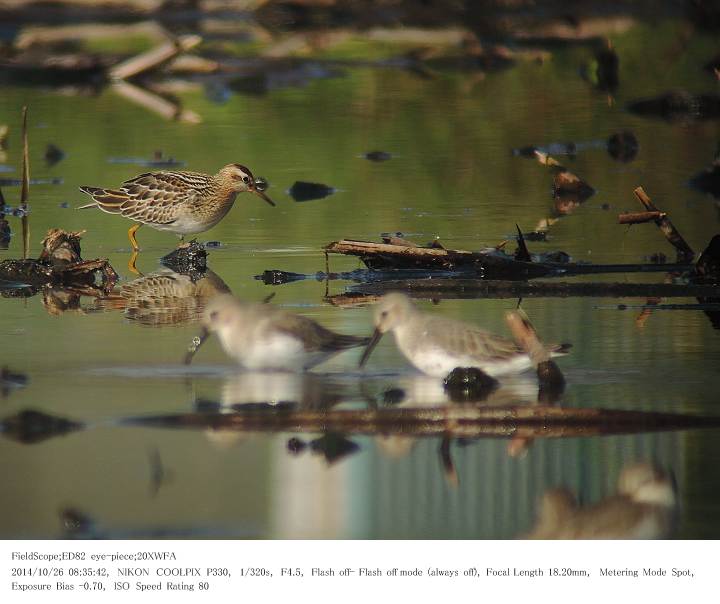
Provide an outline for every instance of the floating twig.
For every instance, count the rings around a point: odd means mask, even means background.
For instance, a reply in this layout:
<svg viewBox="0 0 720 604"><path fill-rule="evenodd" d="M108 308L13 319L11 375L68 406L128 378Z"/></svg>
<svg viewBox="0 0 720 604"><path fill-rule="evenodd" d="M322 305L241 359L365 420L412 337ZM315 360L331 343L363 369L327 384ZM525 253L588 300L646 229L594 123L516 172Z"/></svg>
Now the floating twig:
<svg viewBox="0 0 720 604"><path fill-rule="evenodd" d="M525 313L519 310L515 310L505 313L505 320L510 329L517 344L527 353L536 369L540 385L539 401L547 404L558 400L564 389L565 381L563 374L551 358L550 351L539 339L535 330Z"/></svg>
<svg viewBox="0 0 720 604"><path fill-rule="evenodd" d="M618 223L631 225L645 223L658 220L666 217L666 213L658 211L650 211L646 212L624 213L618 215Z"/></svg>
<svg viewBox="0 0 720 604"><path fill-rule="evenodd" d="M692 261L695 255L694 252L677 230L666 214L658 209L646 193L642 187L638 187L634 190L634 194L649 212L658 212L663 215L654 220L669 242L676 248L678 255L678 261Z"/></svg>

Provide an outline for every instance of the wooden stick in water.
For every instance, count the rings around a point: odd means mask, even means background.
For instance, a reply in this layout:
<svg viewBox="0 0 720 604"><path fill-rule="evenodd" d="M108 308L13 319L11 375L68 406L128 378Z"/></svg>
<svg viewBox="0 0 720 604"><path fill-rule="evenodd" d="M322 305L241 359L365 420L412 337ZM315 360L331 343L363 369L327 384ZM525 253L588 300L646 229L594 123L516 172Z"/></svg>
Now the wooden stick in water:
<svg viewBox="0 0 720 604"><path fill-rule="evenodd" d="M540 384L539 401L544 403L553 402L558 399L564 388L565 382L564 377L558 366L551 360L549 351L539 339L535 330L524 312L517 310L506 312L505 318L516 342L528 355L536 369Z"/></svg>
<svg viewBox="0 0 720 604"><path fill-rule="evenodd" d="M624 213L618 215L618 224L639 224L657 220L666 217L666 213L657 211L650 211L646 212Z"/></svg>
<svg viewBox="0 0 720 604"><path fill-rule="evenodd" d="M659 212L664 215L655 219L655 223L660 229L668 240L676 249L678 253L678 258L684 260L691 260L696 256L694 252L677 230L666 214L661 212L654 204L642 187L638 187L634 190L634 194L649 212Z"/></svg>

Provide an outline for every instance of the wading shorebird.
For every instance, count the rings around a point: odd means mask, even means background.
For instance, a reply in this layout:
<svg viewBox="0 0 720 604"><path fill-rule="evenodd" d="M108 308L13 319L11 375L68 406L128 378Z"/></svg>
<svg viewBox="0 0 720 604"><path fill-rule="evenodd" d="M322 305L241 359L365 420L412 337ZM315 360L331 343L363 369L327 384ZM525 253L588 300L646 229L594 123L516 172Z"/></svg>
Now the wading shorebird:
<svg viewBox="0 0 720 604"><path fill-rule="evenodd" d="M393 332L397 346L407 360L423 373L435 377L445 377L456 367L475 367L493 377L509 373L520 372L532 366L531 358L512 340L486 332L471 324L448 318L438 316L418 310L406 295L399 293L391 293L382 297L375 306L374 315L375 330L360 361L362 367L383 335L389 331ZM566 353L570 344L547 346L553 357Z"/></svg>
<svg viewBox="0 0 720 604"><path fill-rule="evenodd" d="M368 344L370 338L339 334L325 328L311 319L285 311L267 304L244 302L231 295L220 295L210 300L203 314L203 322L206 332L200 337L203 341L208 332L217 334L226 353L246 369L257 370L304 371L347 349Z"/></svg>
<svg viewBox="0 0 720 604"><path fill-rule="evenodd" d="M84 209L96 207L110 214L118 214L136 222L127 232L134 252L140 250L134 233L144 224L161 231L169 231L183 236L203 232L213 227L228 213L239 193L248 192L254 193L271 205L276 205L257 185L254 177L249 169L239 164L228 164L215 175L185 171L164 171L145 173L124 182L117 190L83 186L79 189L93 198L93 202L77 209Z"/></svg>

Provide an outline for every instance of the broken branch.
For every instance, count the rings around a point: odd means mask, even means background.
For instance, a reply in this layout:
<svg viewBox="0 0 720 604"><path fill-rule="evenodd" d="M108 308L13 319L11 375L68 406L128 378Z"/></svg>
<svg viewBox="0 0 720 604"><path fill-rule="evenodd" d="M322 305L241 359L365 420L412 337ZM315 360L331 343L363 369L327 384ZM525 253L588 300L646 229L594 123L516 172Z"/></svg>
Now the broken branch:
<svg viewBox="0 0 720 604"><path fill-rule="evenodd" d="M694 258L695 254L691 247L687 243L665 213L661 212L654 204L642 187L637 187L634 191L635 196L645 207L650 212L660 212L663 216L656 218L655 223L660 229L668 240L676 249L678 253L678 260L686 260L690 261Z"/></svg>
<svg viewBox="0 0 720 604"><path fill-rule="evenodd" d="M666 217L666 213L658 211L650 211L646 212L624 213L618 215L618 223L621 224L630 224L628 225L646 223L652 221L656 221L665 217Z"/></svg>

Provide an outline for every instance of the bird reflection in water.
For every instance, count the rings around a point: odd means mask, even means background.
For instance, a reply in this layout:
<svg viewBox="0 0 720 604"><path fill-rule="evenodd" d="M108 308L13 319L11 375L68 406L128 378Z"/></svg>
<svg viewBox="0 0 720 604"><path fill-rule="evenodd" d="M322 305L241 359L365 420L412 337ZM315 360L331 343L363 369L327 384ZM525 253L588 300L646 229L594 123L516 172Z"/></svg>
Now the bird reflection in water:
<svg viewBox="0 0 720 604"><path fill-rule="evenodd" d="M618 477L617 494L608 497L595 504L584 506L579 505L572 493L565 489L553 489L545 493L542 499L535 527L525 538L536 539L662 539L670 537L674 530L677 508L677 495L673 478L648 462L639 462L625 466Z"/></svg>
<svg viewBox="0 0 720 604"><path fill-rule="evenodd" d="M280 413L286 410L309 410L319 411L330 408L341 401L344 395L344 385L330 376L320 374L277 371L239 371L226 377L222 386L219 401L198 400L195 406L200 410L211 413L230 413L244 411ZM204 433L211 443L221 448L233 446L245 440L246 436L243 432L222 429L208 428Z"/></svg>
<svg viewBox="0 0 720 604"><path fill-rule="evenodd" d="M109 295L96 301L96 307L105 310L122 310L127 319L145 326L158 327L187 324L198 322L208 301L219 294L228 294L230 290L223 280L209 268L200 274L194 273L186 274L176 272L169 268L163 267L157 271L140 277L122 285Z"/></svg>
<svg viewBox="0 0 720 604"><path fill-rule="evenodd" d="M538 382L530 374L513 375L500 384L475 391L479 398L474 398L472 389L467 391L456 388L449 388L445 380L420 374L409 374L395 380L393 386L380 394L380 399L383 405L411 408L430 408L456 404L480 404L484 406L499 406L533 405L538 403ZM406 456L413 450L418 441L417 437L398 434L379 434L374 437L376 448L385 456L396 459ZM438 449L438 454L442 472L447 484L454 488L460 485L460 478L455 467L452 454L452 444L461 444L466 447L474 441L467 439L457 440L446 436L441 439ZM513 437L508 442L508 455L515 457L523 455L532 444L531 438Z"/></svg>
<svg viewBox="0 0 720 604"><path fill-rule="evenodd" d="M227 377L222 385L221 397L223 408L246 408L250 405L265 405L269 408L280 406L308 410L321 410L330 408L341 400L344 390L341 384L330 377L320 374L277 371L241 371Z"/></svg>

